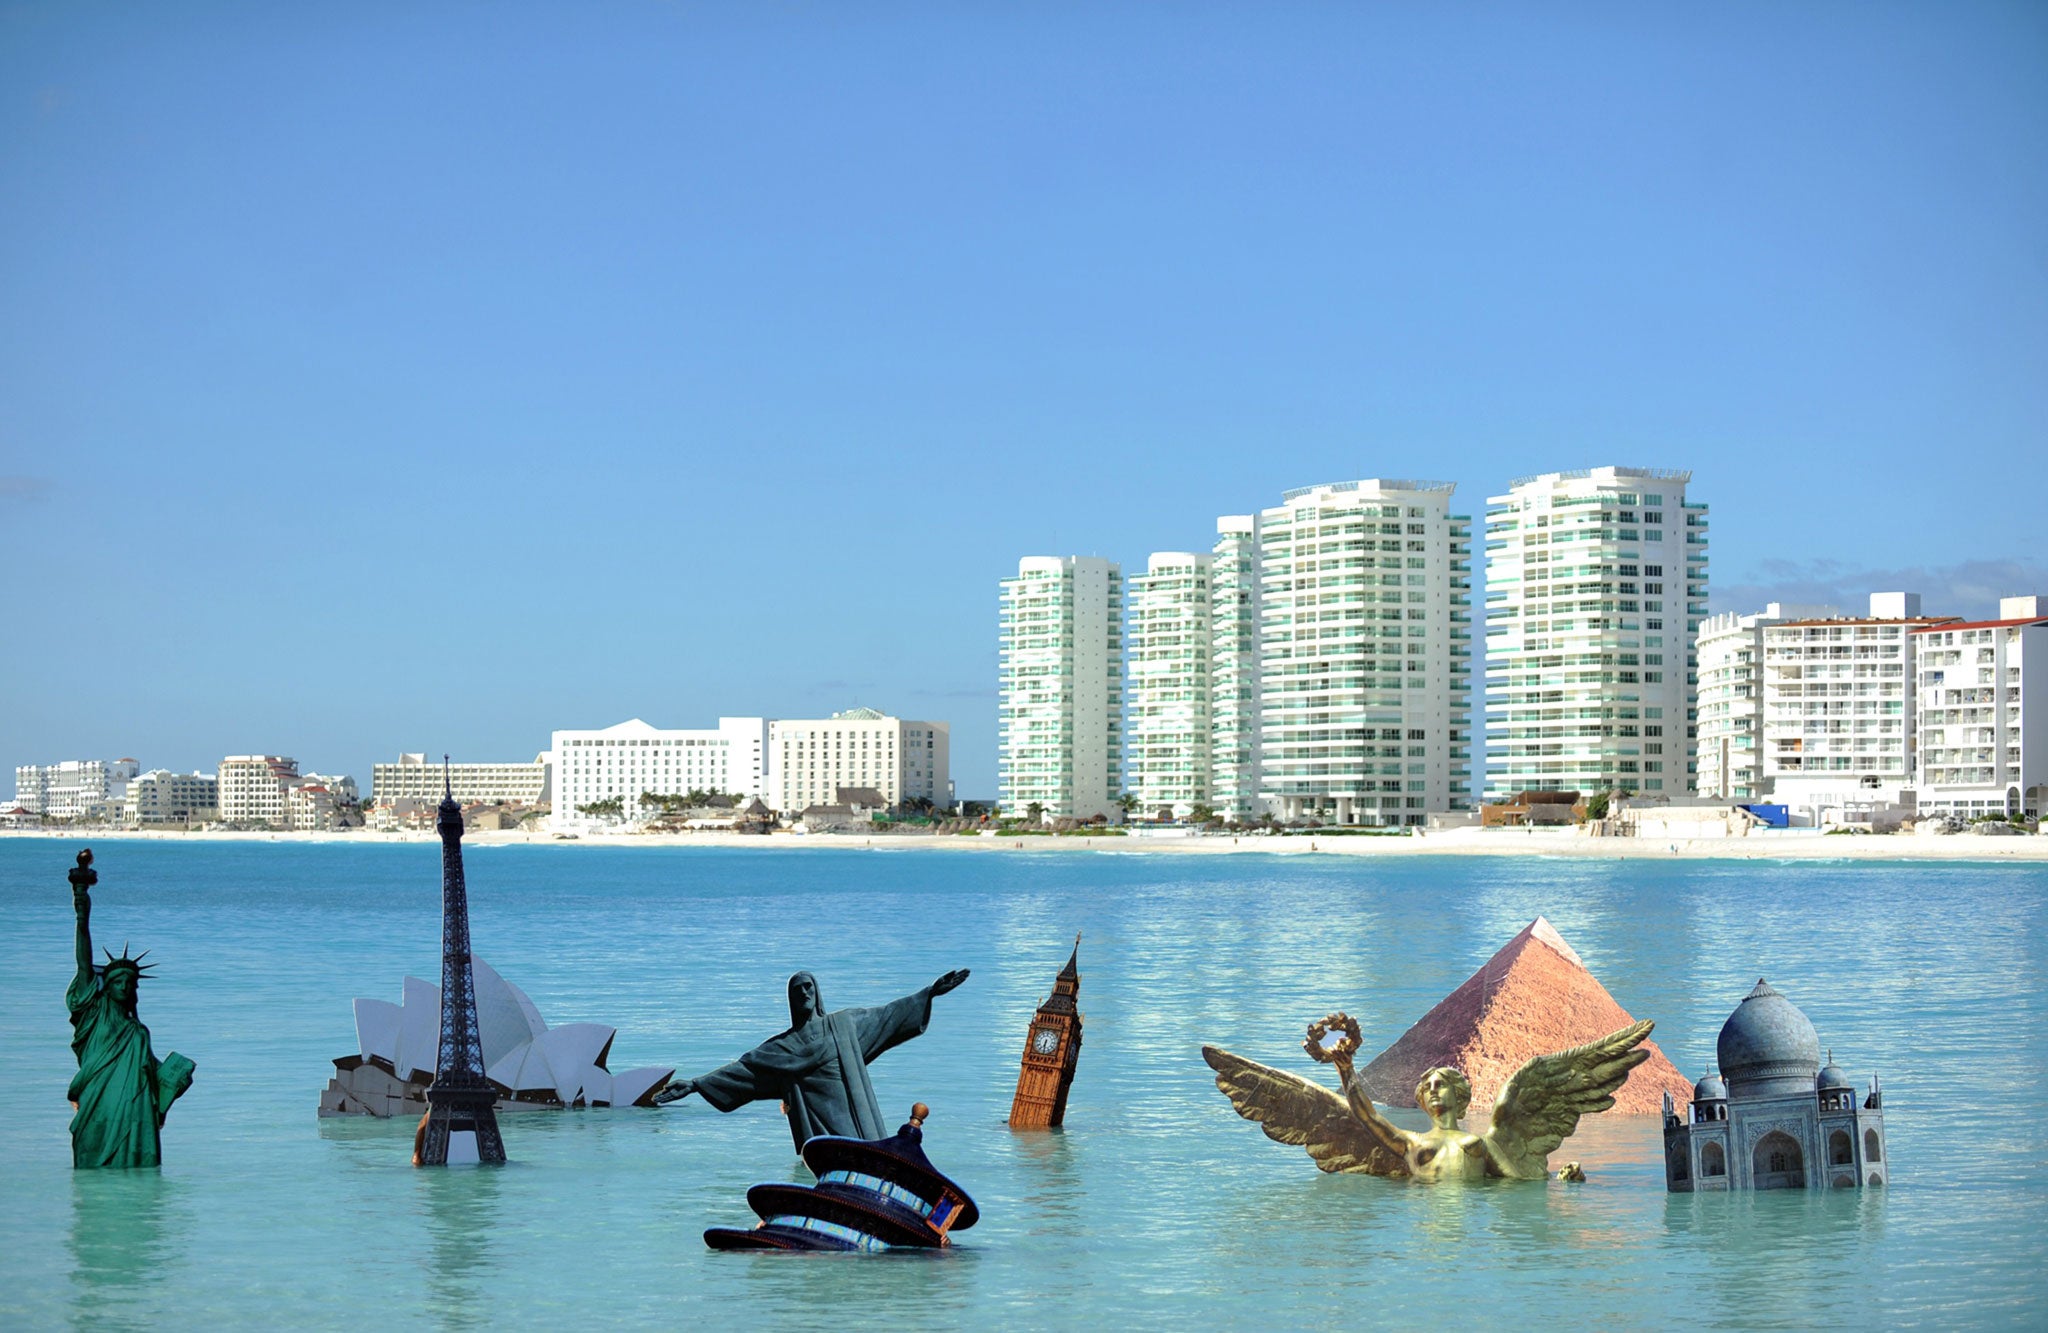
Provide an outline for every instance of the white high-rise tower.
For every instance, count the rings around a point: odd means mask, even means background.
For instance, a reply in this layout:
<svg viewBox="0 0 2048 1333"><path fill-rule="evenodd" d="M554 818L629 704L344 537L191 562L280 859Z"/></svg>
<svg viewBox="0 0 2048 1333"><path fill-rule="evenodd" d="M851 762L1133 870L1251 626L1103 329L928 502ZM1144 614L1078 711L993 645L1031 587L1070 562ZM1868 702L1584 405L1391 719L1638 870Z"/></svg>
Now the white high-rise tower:
<svg viewBox="0 0 2048 1333"><path fill-rule="evenodd" d="M1111 813L1122 790L1123 708L1123 579L1118 564L1098 557L1054 556L1021 558L1016 577L1001 580L999 685L1000 705L999 801L1004 814L1021 814L1036 803L1046 817L1084 817Z"/></svg>
<svg viewBox="0 0 2048 1333"><path fill-rule="evenodd" d="M1341 824L1420 825L1428 812L1466 808L1470 797L1469 519L1449 513L1453 483L1368 480L1299 488L1259 515L1259 796L1268 810L1284 818L1317 818Z"/></svg>
<svg viewBox="0 0 2048 1333"><path fill-rule="evenodd" d="M1652 795L1685 796L1693 790L1696 690L1695 637L1707 610L1707 506L1685 501L1689 471L1606 467L1519 478L1506 495L1490 499L1487 514L1487 734L1492 743L1487 788L1493 800L1523 789L1598 791L1619 789Z"/></svg>
<svg viewBox="0 0 2048 1333"><path fill-rule="evenodd" d="M1212 806L1224 819L1249 820L1259 812L1260 678L1258 637L1259 619L1259 559L1256 515L1219 517L1210 578L1211 596Z"/></svg>
<svg viewBox="0 0 2048 1333"><path fill-rule="evenodd" d="M1212 556L1205 553L1153 553L1144 574L1130 579L1128 649L1128 782L1141 814L1186 817L1197 807L1212 807L1214 745Z"/></svg>

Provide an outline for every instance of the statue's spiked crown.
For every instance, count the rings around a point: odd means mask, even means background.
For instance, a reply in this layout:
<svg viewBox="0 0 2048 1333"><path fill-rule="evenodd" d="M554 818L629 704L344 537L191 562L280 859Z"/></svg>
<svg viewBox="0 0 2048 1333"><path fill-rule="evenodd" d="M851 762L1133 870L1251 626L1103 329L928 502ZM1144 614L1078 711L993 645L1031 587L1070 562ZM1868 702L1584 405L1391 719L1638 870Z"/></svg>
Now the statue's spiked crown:
<svg viewBox="0 0 2048 1333"><path fill-rule="evenodd" d="M130 956L128 952L128 945L124 942L123 953L117 957L108 950L103 950L108 960L100 969L103 976L122 970L128 971L138 980L148 972L154 969L156 965L142 962L151 950L144 950L142 954Z"/></svg>

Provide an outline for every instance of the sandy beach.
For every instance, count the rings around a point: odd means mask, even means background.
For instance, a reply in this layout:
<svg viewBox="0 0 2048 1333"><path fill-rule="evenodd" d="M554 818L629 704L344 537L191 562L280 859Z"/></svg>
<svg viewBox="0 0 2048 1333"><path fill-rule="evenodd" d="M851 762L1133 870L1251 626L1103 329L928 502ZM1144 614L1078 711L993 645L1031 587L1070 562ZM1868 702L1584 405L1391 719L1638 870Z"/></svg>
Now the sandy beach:
<svg viewBox="0 0 2048 1333"><path fill-rule="evenodd" d="M1690 839L1591 837L1569 829L1456 829L1401 836L1142 833L1108 837L891 834L794 834L744 835L720 832L583 834L573 838L515 830L466 832L465 845L658 848L675 847L934 851L1041 855L1080 852L1189 855L1236 854L1379 856L1480 855L1616 859L1655 858L1982 861L2048 861L2048 837L2037 835L1838 835L1809 830L1773 830L1741 836ZM0 837L41 838L81 844L118 839L372 844L437 842L433 832L269 832L41 829L0 831Z"/></svg>

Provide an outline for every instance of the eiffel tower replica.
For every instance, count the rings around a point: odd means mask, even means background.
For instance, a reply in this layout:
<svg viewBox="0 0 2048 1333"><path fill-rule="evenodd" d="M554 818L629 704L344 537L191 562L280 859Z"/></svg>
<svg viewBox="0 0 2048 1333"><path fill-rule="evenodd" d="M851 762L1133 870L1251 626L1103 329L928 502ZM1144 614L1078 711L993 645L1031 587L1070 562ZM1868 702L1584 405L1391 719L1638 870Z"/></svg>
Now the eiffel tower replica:
<svg viewBox="0 0 2048 1333"><path fill-rule="evenodd" d="M416 1166L449 1165L451 1138L464 1134L473 1136L475 1155L472 1160L459 1141L456 1160L502 1165L507 1159L495 1116L496 1092L485 1078L473 976L466 889L460 842L464 826L460 806L453 800L444 757L444 800L439 804L436 825L442 841L443 893L443 953L440 1032L435 1079L426 1092L429 1108L415 1155Z"/></svg>

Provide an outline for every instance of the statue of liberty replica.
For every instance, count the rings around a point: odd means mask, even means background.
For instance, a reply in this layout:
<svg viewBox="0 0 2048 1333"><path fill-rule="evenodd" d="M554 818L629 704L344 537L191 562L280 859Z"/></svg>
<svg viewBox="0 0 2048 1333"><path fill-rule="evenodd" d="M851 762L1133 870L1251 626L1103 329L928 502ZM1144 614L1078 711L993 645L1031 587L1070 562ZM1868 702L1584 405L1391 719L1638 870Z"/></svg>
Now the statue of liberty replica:
<svg viewBox="0 0 2048 1333"><path fill-rule="evenodd" d="M136 1015L138 981L146 969L139 957L108 955L105 965L95 967L90 932L90 889L97 881L89 848L78 853L77 866L69 872L76 916L76 974L65 993L74 1034L72 1046L80 1067L66 1094L76 1110L70 1126L75 1168L159 1166L160 1130L171 1104L191 1086L195 1064L175 1051L160 1063L152 1053L150 1033Z"/></svg>

